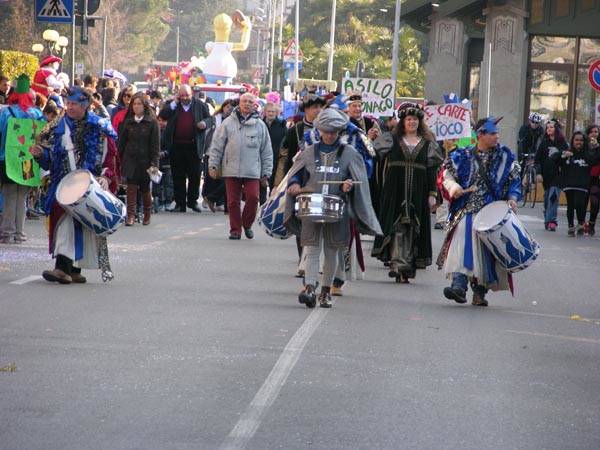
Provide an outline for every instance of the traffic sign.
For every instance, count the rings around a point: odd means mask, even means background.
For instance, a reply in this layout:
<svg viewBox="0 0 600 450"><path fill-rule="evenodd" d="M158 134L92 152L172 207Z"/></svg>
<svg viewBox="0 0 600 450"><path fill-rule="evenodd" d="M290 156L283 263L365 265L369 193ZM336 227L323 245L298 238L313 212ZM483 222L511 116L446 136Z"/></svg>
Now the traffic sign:
<svg viewBox="0 0 600 450"><path fill-rule="evenodd" d="M261 81L262 81L263 76L262 71L262 66L257 65L253 65L253 71L252 78L254 83L258 83Z"/></svg>
<svg viewBox="0 0 600 450"><path fill-rule="evenodd" d="M287 46L283 54L285 60L286 55L288 57L295 57L297 51L299 60L303 57L303 53L299 46L297 47L295 39L290 39L288 42Z"/></svg>
<svg viewBox="0 0 600 450"><path fill-rule="evenodd" d="M600 58L591 63L588 72L588 80L593 89L600 92Z"/></svg>
<svg viewBox="0 0 600 450"><path fill-rule="evenodd" d="M284 69L287 70L294 70L295 62L294 60L290 61L284 60ZM298 70L302 70L303 62L300 60L299 59Z"/></svg>
<svg viewBox="0 0 600 450"><path fill-rule="evenodd" d="M44 22L71 23L73 19L73 0L36 0L36 17L37 21Z"/></svg>

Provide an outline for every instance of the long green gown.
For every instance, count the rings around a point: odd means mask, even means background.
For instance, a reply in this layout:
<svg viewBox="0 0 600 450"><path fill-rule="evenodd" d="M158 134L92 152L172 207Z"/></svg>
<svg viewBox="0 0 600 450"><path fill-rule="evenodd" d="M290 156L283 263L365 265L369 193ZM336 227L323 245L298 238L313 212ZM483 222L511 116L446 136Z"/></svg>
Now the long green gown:
<svg viewBox="0 0 600 450"><path fill-rule="evenodd" d="M430 213L428 197L437 193L436 182L438 168L442 160L438 144L433 141L428 141L423 138L412 148L403 141L394 137L393 146L384 163L384 177L380 197L379 219L383 232L383 237L377 237L371 254L382 261L391 263L406 278L415 278L416 269L423 269L432 264L432 255Z"/></svg>

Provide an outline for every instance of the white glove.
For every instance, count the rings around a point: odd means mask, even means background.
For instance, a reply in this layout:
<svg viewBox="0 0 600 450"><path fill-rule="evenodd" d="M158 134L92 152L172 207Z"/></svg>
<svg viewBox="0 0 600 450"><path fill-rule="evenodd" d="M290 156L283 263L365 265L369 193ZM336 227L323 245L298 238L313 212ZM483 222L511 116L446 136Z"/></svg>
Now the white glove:
<svg viewBox="0 0 600 450"><path fill-rule="evenodd" d="M177 108L177 101L173 100L172 102L171 100L170 107L173 111L174 110Z"/></svg>

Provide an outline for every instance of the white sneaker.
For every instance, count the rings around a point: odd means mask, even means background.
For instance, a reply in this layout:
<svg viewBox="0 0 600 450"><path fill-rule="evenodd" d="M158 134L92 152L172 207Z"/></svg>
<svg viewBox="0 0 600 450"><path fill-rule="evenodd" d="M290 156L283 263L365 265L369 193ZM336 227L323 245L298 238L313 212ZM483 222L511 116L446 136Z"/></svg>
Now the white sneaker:
<svg viewBox="0 0 600 450"><path fill-rule="evenodd" d="M171 211L175 210L175 209L177 205L175 201L173 201L165 208L167 211Z"/></svg>

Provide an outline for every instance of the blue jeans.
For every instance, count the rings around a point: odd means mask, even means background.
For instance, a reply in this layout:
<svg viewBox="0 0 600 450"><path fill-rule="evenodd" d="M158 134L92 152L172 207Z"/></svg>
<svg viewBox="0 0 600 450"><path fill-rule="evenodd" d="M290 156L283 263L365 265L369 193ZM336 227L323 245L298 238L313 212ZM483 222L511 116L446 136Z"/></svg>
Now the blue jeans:
<svg viewBox="0 0 600 450"><path fill-rule="evenodd" d="M468 279L466 275L461 273L452 273L452 288L461 288L465 293L468 289ZM471 285L473 291L479 294L483 297L487 293L488 289L483 286L477 284Z"/></svg>
<svg viewBox="0 0 600 450"><path fill-rule="evenodd" d="M557 223L557 214L561 189L555 186L552 186L544 191L544 220L545 224L552 222Z"/></svg>

